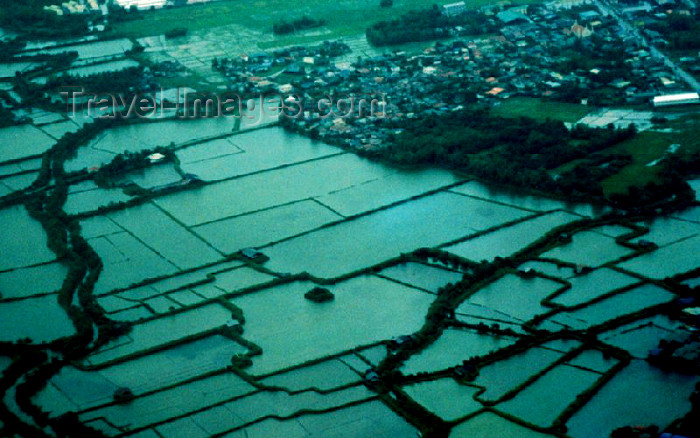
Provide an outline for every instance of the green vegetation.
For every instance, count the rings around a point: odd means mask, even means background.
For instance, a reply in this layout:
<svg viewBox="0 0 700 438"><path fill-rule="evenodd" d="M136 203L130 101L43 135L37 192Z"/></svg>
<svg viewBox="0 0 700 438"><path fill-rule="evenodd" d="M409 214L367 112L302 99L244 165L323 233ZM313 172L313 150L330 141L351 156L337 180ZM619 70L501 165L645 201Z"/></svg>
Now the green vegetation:
<svg viewBox="0 0 700 438"><path fill-rule="evenodd" d="M85 76L77 76L65 75L50 79L44 87L44 91L54 90L63 86L67 83L72 84L79 84L85 89L86 93L109 93L115 90L128 90L141 87L140 86L144 81L144 72L142 67L130 67L122 70L106 72ZM128 103L131 99L128 95L123 97ZM111 105L111 97L103 96L108 98Z"/></svg>
<svg viewBox="0 0 700 438"><path fill-rule="evenodd" d="M531 188L572 197L602 198L601 180L614 173L629 162L629 157L622 155L594 155L595 153L633 137L635 133L634 127L625 130L605 129L594 129L578 125L570 131L559 121L546 120L542 123L529 118L507 119L490 115L487 111L475 109L437 117L431 117L414 122L392 140L381 156L393 162L408 164L430 163L459 169L492 181ZM554 179L547 170L556 168L570 161L585 158L585 162Z"/></svg>
<svg viewBox="0 0 700 438"><path fill-rule="evenodd" d="M526 97L514 97L509 99L504 100L492 109L492 114L496 116L508 118L527 117L540 121L548 119L559 120L563 122L575 123L589 113L592 109L591 107L579 104Z"/></svg>
<svg viewBox="0 0 700 438"><path fill-rule="evenodd" d="M9 108L4 105L0 105L0 128L12 126L16 124L15 115L13 111ZM3 101L7 102L9 101L13 101L8 92L3 90L0 93L0 102Z"/></svg>
<svg viewBox="0 0 700 438"><path fill-rule="evenodd" d="M700 122L696 116L688 116L664 124L676 132L668 132L646 131L605 151L614 154L626 154L632 156L632 162L617 173L603 180L601 185L606 196L628 193L629 189L635 186L639 187L649 184L661 184L663 180L663 171L669 167L669 162L663 157L669 157L670 146L676 144L681 145L674 155L680 160L689 159L700 152L700 140L697 136L697 127Z"/></svg>
<svg viewBox="0 0 700 438"><path fill-rule="evenodd" d="M669 146L674 140L667 134L656 132L642 132L637 136L618 145L612 149L616 152L620 152L630 154L633 160L629 165L625 167L618 173L609 177L602 182L603 189L607 194L622 193L626 192L630 186L651 183L659 183L659 166L647 166L654 160L662 156Z"/></svg>
<svg viewBox="0 0 700 438"><path fill-rule="evenodd" d="M75 36L84 34L87 28L88 15L75 14L59 16L54 12L43 10L44 6L60 3L52 0L25 0L21 2L10 0L0 0L0 27L22 34L30 35L34 38L58 38Z"/></svg>
<svg viewBox="0 0 700 438"><path fill-rule="evenodd" d="M610 125L606 128L592 128L579 124L568 130L560 120L547 119L540 121L526 117L508 118L492 114L488 109L474 107L461 111L415 120L410 123L396 122L394 126L402 132L388 137L382 150L359 153L378 159L401 165L435 165L459 170L490 181L589 202L604 202L628 209L653 209L657 205L672 199L676 205L689 205L694 199L694 194L684 179L697 173L693 168L700 159L700 142L693 134L697 121L694 117L679 118L672 124L679 132L674 134L650 132L638 136L634 124L624 129L617 129ZM662 158L672 139L683 145L682 153L669 154L654 167L649 167L643 157L649 150L649 137L657 140L651 147L659 149L657 157Z"/></svg>
<svg viewBox="0 0 700 438"><path fill-rule="evenodd" d="M181 27L177 27L165 32L165 37L168 38L172 38L183 37L187 35L187 28Z"/></svg>
<svg viewBox="0 0 700 438"><path fill-rule="evenodd" d="M628 194L627 200L645 205L677 194L683 203L688 199L681 179L700 169L700 139L696 138L698 117L672 118L663 124L674 132L646 132L637 134L635 129L565 129L562 122L579 120L589 109L581 105L524 98L510 99L491 112L474 109L413 121L411 126L395 126L405 131L391 139L382 158L398 164L431 164L460 170L491 180L557 194L567 198L612 199L619 194ZM428 436L447 436L454 423L444 421L407 396L400 387L407 382L457 376L464 382L473 379L482 367L554 339L574 339L584 344L508 393L504 398L514 397L528 385L585 349L596 349L621 361L566 408L546 432L563 437L567 420L630 360L626 352L600 343L596 336L614 327L668 310L668 303L612 319L583 331L565 329L553 334L537 324L564 310L548 301L572 283L551 277L564 286L541 302L551 310L519 326L522 331L490 322L471 323L458 321L454 311L465 300L503 276L516 274L521 263L535 259L576 232L624 222L633 231L615 240L642 253L656 249L629 242L647 230L630 224L645 219L641 216L624 219L615 212L601 219L584 219L553 230L513 256L479 264L434 248L424 248L333 279L315 280L308 274L285 274L259 269L275 276L275 280L246 287L233 285L216 298L182 305L176 312L186 312L214 302L230 311L233 321L204 333L198 333L99 365L103 367L131 360L215 334L227 336L248 351L235 354L216 373L234 372L261 391L291 391L258 383L269 376L251 376L245 371L263 351L259 346L243 338L246 322L244 310L228 301L238 295L261 292L273 285L300 280L312 280L330 287L343 279L366 274L409 260L427 260L465 272L461 281L438 289L423 326L391 354L359 359L359 367L378 365L378 384L369 386L381 400ZM4 355L12 356L11 364L0 376L0 395L11 397L15 385L17 406L35 422L27 424L0 402L3 433L43 437L41 429L51 428L59 436L103 436L85 425L74 412L57 418L42 410L37 394L67 363L78 364L93 350L129 331L129 324L110 320L92 293L103 267L102 259L81 234L80 217L68 215L62 210L73 184L93 180L99 188L109 187L125 173L152 165L147 155L158 151L182 173L173 146L119 155L93 175L84 171L66 174L62 164L99 133L125 122L100 120L60 139L44 157L38 179L28 188L3 199L3 206L21 202L42 225L48 237L47 245L70 270L55 297L74 323L77 334L46 345L35 345L28 338L14 343L0 343ZM402 376L400 364L438 340L445 329L473 329L485 336L507 336L519 339L512 346L480 356L466 358L462 364L439 372ZM217 262L157 278L138 280L170 299L164 285L154 283L166 279L185 292L198 283L213 282ZM81 79L94 91L142 83L141 68L120 73L109 73ZM252 4L247 0L167 10L132 13L117 26L146 22L151 17ZM113 205L85 216L130 207L166 193L144 191L128 203ZM315 287L304 294L305 299L320 304L334 300L334 294L326 287ZM16 82L21 95L40 102L40 88L19 77ZM313 360L319 364L346 356L358 362L357 351L369 346L365 344ZM292 411L290 418L339 410L345 405L326 409L300 408ZM133 394L124 386L112 395L117 403L153 394ZM388 35L392 22L382 39L440 37L436 33ZM182 280L176 276L206 269L210 272L206 280ZM417 14L407 15L417 27L442 17ZM678 433L697 431L697 420L689 415L683 428L673 426ZM655 166L646 166L650 161L663 157L674 142L683 147ZM622 292L617 289L573 308L582 308ZM201 373L194 378L176 381L172 387L185 386L210 374ZM305 370L313 364L306 361L278 371ZM406 0L395 3L395 10L423 2ZM187 34L188 27L165 32L170 37ZM299 392L323 394L337 391L320 390L314 386ZM374 1L368 9L374 17L383 14ZM533 430L543 430L518 418L510 419ZM354 17L345 28L335 27L333 32L354 29ZM695 412L700 404L698 392L691 399ZM234 255L252 266L266 257L250 260ZM480 234L495 232L499 226L480 230ZM144 430L123 430L119 433L148 433ZM667 279L666 289L681 288ZM460 183L434 190L443 193ZM410 202L428 192L398 201ZM645 192L640 192L647 183L657 184ZM261 417L252 419L252 424L273 417ZM483 412L492 410L487 400ZM386 341L374 341L372 349ZM163 317L155 312L149 320ZM234 21L242 14L230 14ZM359 379L345 386L359 385ZM347 0L338 2L348 8Z"/></svg>
<svg viewBox="0 0 700 438"><path fill-rule="evenodd" d="M309 300L318 303L322 303L331 301L335 298L333 293L326 288L319 287L315 287L309 291L305 293L304 297Z"/></svg>
<svg viewBox="0 0 700 438"><path fill-rule="evenodd" d="M94 180L99 187L112 187L115 179L122 175L134 170L143 169L149 166L152 163L148 157L152 154L160 154L164 156L161 160L163 162L171 162L175 161L175 154L171 149L164 147L158 147L154 149L143 150L138 152L127 152L118 155L109 163L101 167L94 176Z"/></svg>
<svg viewBox="0 0 700 438"><path fill-rule="evenodd" d="M0 61L11 61L14 55L24 49L26 43L17 38L13 39L10 39L6 41L0 41Z"/></svg>
<svg viewBox="0 0 700 438"><path fill-rule="evenodd" d="M434 4L433 8L408 12L399 18L388 21L380 21L367 28L366 34L369 42L376 46L392 45L412 42L433 40L453 36L446 30L461 27L460 35L471 35L487 33L497 30L497 24L482 13L473 11L466 12L460 15L450 16L444 15L438 6Z"/></svg>
<svg viewBox="0 0 700 438"><path fill-rule="evenodd" d="M301 18L290 22L283 20L276 22L273 26L273 33L277 35L282 35L313 28L320 27L324 25L324 20L315 20L305 15Z"/></svg>
<svg viewBox="0 0 700 438"><path fill-rule="evenodd" d="M59 339L53 342L51 348L62 353L65 361L84 356L92 339L96 347L117 336L123 335L129 330L129 326L107 319L91 293L102 268L102 261L81 235L78 223L70 220L61 209L67 197L68 183L62 166L67 156L113 122L100 120L86 125L80 131L65 134L44 157L39 177L27 190L15 192L14 197L4 199L4 206L23 200L30 215L41 223L47 235L47 245L61 262L69 266L69 272L57 294L59 304L72 320L77 332L74 336ZM16 400L21 409L33 417L38 425L45 427L49 421L49 415L34 404L32 398L63 365L63 360L51 361L37 347L30 344L22 347L19 343L10 347L3 345L4 350L11 351L32 361L20 360L13 362L19 370L30 371L27 375L29 379L17 385ZM55 430L60 433L65 430L80 431L89 436L101 436L101 434L79 423L77 417L65 416L56 422ZM41 432L23 423L4 410L4 405L1 412L5 426L26 436L45 436ZM4 393L6 386L20 378L5 371L0 389ZM45 190L53 180L52 190ZM43 357L34 354L39 352Z"/></svg>

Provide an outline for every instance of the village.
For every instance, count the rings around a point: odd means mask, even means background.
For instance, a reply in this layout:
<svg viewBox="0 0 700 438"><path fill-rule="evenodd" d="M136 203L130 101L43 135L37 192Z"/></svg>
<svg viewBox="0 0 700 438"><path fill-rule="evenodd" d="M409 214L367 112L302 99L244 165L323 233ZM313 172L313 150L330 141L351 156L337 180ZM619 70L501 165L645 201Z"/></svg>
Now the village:
<svg viewBox="0 0 700 438"><path fill-rule="evenodd" d="M696 103L700 101L678 73L634 36L633 32L620 26L617 20L588 2L579 1L508 7L499 12L492 7L484 9L499 30L497 34L459 38L461 28L442 29L450 37L416 54L401 50L369 58L333 62L332 58L345 54L348 47L341 42L326 42L315 48L295 47L229 59L214 60L214 67L231 79L233 91L249 94L277 94L304 108L304 116L285 121L294 129L356 149L374 149L391 134L397 132L397 121L461 110L463 105L480 101L494 107L509 98L523 96L595 106L639 105L644 109L667 104ZM648 3L623 9L622 14L634 19L668 13L669 8L683 14L691 14L695 5L662 0L652 8ZM367 111L359 117L346 117L347 109L337 105L339 101L352 102L381 100L374 112ZM459 3L443 7L445 14L470 13ZM698 59L685 57L684 64L691 71L697 71ZM654 44L664 43L651 31L647 32L655 36ZM317 96L331 97L320 104Z"/></svg>

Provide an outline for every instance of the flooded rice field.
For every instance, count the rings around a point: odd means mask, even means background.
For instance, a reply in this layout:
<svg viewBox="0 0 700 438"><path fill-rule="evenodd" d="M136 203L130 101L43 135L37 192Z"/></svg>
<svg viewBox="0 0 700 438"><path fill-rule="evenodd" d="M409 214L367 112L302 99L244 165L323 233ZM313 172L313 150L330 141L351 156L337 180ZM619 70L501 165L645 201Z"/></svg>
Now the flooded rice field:
<svg viewBox="0 0 700 438"><path fill-rule="evenodd" d="M494 187L447 170L393 168L282 130L279 126L233 132L231 121L160 121L110 129L97 135L65 162L64 170L76 173L59 208L79 225L78 233L100 261L93 302L111 322L128 326L129 330L93 347L85 357L61 368L31 400L53 418L73 412L81 422L109 436L361 436L388 429L392 436L416 436L417 428L377 396L383 368L392 365L396 390L421 409L450 424L452 437L510 436L544 438L565 424L569 438L598 438L623 425L643 423L666 425L687 412L696 377L660 370L644 360L661 341L687 336L685 325L662 311L678 297L659 280L696 269L700 228L696 208L647 222L586 223L609 210ZM65 306L86 306L77 295L67 301L60 290L71 273L71 262L49 249L51 225L20 203L0 208L0 331L3 342L58 342L77 333ZM1 129L0 135L26 142L26 148L3 149L0 181L1 195L26 187L35 180L42 161L28 158L47 150L63 133L76 130L76 122L44 116L47 124ZM159 146L171 147L173 160L126 172L107 185L97 183L92 172L125 151L136 153ZM590 400L580 397L609 373L611 377ZM447 293L457 298L453 307L440 308ZM495 272L478 273L491 263L499 267ZM498 263L519 253L517 264ZM9 365L6 356L0 354L0 367ZM681 279L692 287L696 275ZM597 338L588 343L582 330ZM645 239L658 246L643 248ZM435 320L445 323L432 332ZM572 235L560 238L558 228ZM185 174L195 183L183 184Z"/></svg>

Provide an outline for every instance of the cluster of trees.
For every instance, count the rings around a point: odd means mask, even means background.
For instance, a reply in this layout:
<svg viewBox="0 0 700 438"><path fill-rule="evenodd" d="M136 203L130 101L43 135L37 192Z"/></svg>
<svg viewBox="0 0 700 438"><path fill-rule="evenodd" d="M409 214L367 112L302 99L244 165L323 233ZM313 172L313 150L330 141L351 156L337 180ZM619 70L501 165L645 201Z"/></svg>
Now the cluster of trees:
<svg viewBox="0 0 700 438"><path fill-rule="evenodd" d="M700 12L694 16L677 14L679 13L670 14L667 19L659 23L650 25L649 28L659 32L666 38L669 43L671 48L677 50L693 50L700 49L700 38L697 37L700 33Z"/></svg>
<svg viewBox="0 0 700 438"><path fill-rule="evenodd" d="M315 20L305 15L298 19L290 22L283 20L276 22L273 26L273 33L278 35L289 34L298 31L323 26L326 22L323 20Z"/></svg>
<svg viewBox="0 0 700 438"><path fill-rule="evenodd" d="M114 179L121 175L123 175L130 171L148 167L150 163L148 156L155 153L159 153L165 156L164 161L173 161L175 158L174 154L170 149L163 147L158 147L152 150L144 150L137 152L131 152L127 151L114 157L111 162L101 167L94 176L95 183L101 187L110 187Z"/></svg>
<svg viewBox="0 0 700 438"><path fill-rule="evenodd" d="M651 182L643 186L631 186L628 192L613 195L609 199L615 204L630 209L632 213L641 212L655 208L664 208L670 211L675 208L689 207L695 200L695 193L686 180L700 174L700 153L696 153L688 156L673 155L660 162L662 167L658 175L659 182Z"/></svg>
<svg viewBox="0 0 700 438"><path fill-rule="evenodd" d="M310 301L318 303L322 303L334 300L334 295L331 291L326 288L320 287L314 287L314 288L305 293L304 297Z"/></svg>
<svg viewBox="0 0 700 438"><path fill-rule="evenodd" d="M19 53L19 52L25 48L26 42L21 40L17 38L13 38L6 41L0 41L0 61L7 62L12 61L15 54Z"/></svg>
<svg viewBox="0 0 700 438"><path fill-rule="evenodd" d="M133 89L141 84L144 80L144 69L140 67L131 67L118 71L113 71L105 72L84 76L65 75L51 78L44 87L45 90L54 90L67 84L74 85L79 85L85 88L87 93L114 93Z"/></svg>
<svg viewBox="0 0 700 438"><path fill-rule="evenodd" d="M63 170L63 162L83 144L112 123L110 120L86 124L80 131L65 134L44 157L40 174L32 188L45 187L52 179L54 183L51 191L39 191L28 196L24 203L30 215L40 221L48 236L48 246L70 270L58 292L58 303L67 313L77 330L76 335L54 341L52 349L62 352L66 361L84 355L93 338L94 327L98 326L99 334L98 343L106 342L114 337L127 333L129 329L128 325L111 321L107 318L92 294L93 289L102 268L102 262L98 255L81 235L79 222L70 219L62 209L68 194L68 176ZM32 398L63 365L63 361L49 361L45 356L40 362L22 369L33 369L28 375L28 379L17 386L17 402L23 411L29 413L41 428L51 423L60 436L68 436L66 431L86 433L91 436L103 435L79 423L77 416L65 416L55 420L49 419L49 414L33 404ZM76 293L80 306L76 305ZM29 433L38 436L42 433Z"/></svg>
<svg viewBox="0 0 700 438"><path fill-rule="evenodd" d="M336 57L351 52L351 47L342 41L324 41L321 45L317 46L318 52L322 57Z"/></svg>
<svg viewBox="0 0 700 438"><path fill-rule="evenodd" d="M168 31L164 34L166 38L171 38L182 37L186 36L188 31L187 28L182 27L178 27Z"/></svg>
<svg viewBox="0 0 700 438"><path fill-rule="evenodd" d="M0 90L0 102L3 102L5 104L0 104L0 128L7 127L15 125L15 115L11 108L16 102L9 94L6 90Z"/></svg>
<svg viewBox="0 0 700 438"><path fill-rule="evenodd" d="M54 38L81 35L86 32L89 15L77 14L65 14L60 16L53 12L44 10L44 6L59 3L51 0L24 0L20 2L13 0L0 0L0 27L11 30L20 34L30 35L34 38Z"/></svg>
<svg viewBox="0 0 700 438"><path fill-rule="evenodd" d="M492 116L483 108L438 116L434 116L411 122L401 134L389 140L389 144L381 154L383 158L402 164L433 164L462 170L493 181L571 196L602 197L600 182L629 163L632 158L626 155L596 155L595 153L634 136L637 130L632 126L626 129L599 129L577 126L570 131L559 120L536 121L529 118L508 119ZM573 160L583 160L574 169L553 178L550 171Z"/></svg>
<svg viewBox="0 0 700 438"><path fill-rule="evenodd" d="M601 37L594 35L584 41L577 39L572 47L562 50L551 48L551 55L559 57L560 61L555 64L554 69L558 71L574 72L590 80L590 84L585 87L573 86L561 87L555 95L555 99L567 102L578 103L584 98L588 98L590 105L605 105L613 102L605 102L617 94L606 90L612 81L620 79L630 82L632 86L645 90L648 86L644 77L634 74L632 66L624 61L627 57L622 47L612 45ZM532 64L537 66L538 60L533 59ZM597 69L596 73L591 72L593 68Z"/></svg>
<svg viewBox="0 0 700 438"><path fill-rule="evenodd" d="M497 25L482 13L475 11L470 11L459 15L451 16L444 15L438 6L429 9L409 12L396 19L375 23L366 30L367 39L375 46L380 46L438 39L450 36L449 30L455 29L458 25L462 28L459 35L470 35L490 32L497 29Z"/></svg>

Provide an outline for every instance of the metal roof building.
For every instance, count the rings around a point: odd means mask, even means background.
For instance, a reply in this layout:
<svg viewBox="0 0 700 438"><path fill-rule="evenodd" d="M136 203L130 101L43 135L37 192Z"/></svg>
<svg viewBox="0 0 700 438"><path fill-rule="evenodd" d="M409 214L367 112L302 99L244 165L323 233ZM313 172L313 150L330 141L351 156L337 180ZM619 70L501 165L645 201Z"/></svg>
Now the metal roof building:
<svg viewBox="0 0 700 438"><path fill-rule="evenodd" d="M658 107L675 105L692 104L700 104L700 96L698 93L694 93L682 93L676 94L655 96L652 100L653 107Z"/></svg>
<svg viewBox="0 0 700 438"><path fill-rule="evenodd" d="M464 1L459 2L450 4L443 5L442 10L443 14L449 16L459 15L459 14L463 13L467 10L466 5Z"/></svg>

